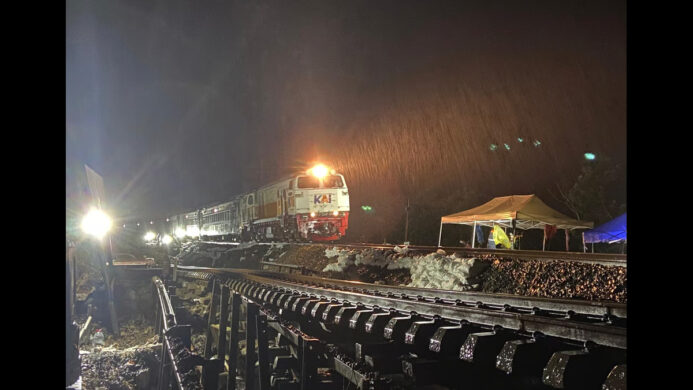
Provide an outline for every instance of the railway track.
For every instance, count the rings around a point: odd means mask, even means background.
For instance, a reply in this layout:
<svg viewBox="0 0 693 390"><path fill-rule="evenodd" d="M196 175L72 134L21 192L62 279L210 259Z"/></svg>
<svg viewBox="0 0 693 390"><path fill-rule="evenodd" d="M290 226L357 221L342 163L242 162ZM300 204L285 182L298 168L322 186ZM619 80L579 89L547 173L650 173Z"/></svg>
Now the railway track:
<svg viewBox="0 0 693 390"><path fill-rule="evenodd" d="M570 261L589 264L598 264L608 266L616 266L627 267L627 255L623 254L595 253L569 252L524 250L514 250L458 247L416 246L407 246L409 252L420 254L424 254L435 252L440 249L449 254L457 252L470 257L481 256L493 256L504 258L527 260L550 261ZM398 245L386 244L352 243L312 243L280 242L262 242L255 245L320 245L329 248L335 247L349 249L369 249L390 250L394 249ZM201 243L210 244L217 244L235 246L241 245L236 243L223 243L211 241L201 241Z"/></svg>
<svg viewBox="0 0 693 390"><path fill-rule="evenodd" d="M213 285L214 297L228 289L246 308L246 329L256 328L253 337L258 340L259 384L284 384L275 388L342 388L333 378L318 375L318 368L331 369L358 388L413 388L434 384L455 388L582 388L625 388L626 329L627 311L623 304L521 297L505 295L388 286L266 271L178 266L177 278L203 280ZM267 344L257 337L267 337L268 332L278 335L272 353L279 353L273 363L267 360ZM246 386L256 377L248 366ZM282 342L289 347L281 351Z"/></svg>

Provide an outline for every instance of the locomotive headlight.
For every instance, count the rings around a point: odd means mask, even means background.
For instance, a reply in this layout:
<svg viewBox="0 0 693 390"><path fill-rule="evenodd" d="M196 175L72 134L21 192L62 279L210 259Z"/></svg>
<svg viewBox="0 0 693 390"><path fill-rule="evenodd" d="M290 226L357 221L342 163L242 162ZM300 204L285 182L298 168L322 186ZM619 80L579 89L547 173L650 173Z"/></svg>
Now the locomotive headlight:
<svg viewBox="0 0 693 390"><path fill-rule="evenodd" d="M112 225L112 221L110 217L102 211L95 208L93 208L83 217L81 224L81 229L86 233L100 239L109 231Z"/></svg>
<svg viewBox="0 0 693 390"><path fill-rule="evenodd" d="M335 211L337 210L333 211L333 216L338 216L339 215L339 211Z"/></svg>
<svg viewBox="0 0 693 390"><path fill-rule="evenodd" d="M175 232L176 237L181 238L185 237L186 233L186 231L181 228L177 228Z"/></svg>
<svg viewBox="0 0 693 390"><path fill-rule="evenodd" d="M316 215L316 213L315 212L311 212L310 215L311 217L315 217Z"/></svg>
<svg viewBox="0 0 693 390"><path fill-rule="evenodd" d="M156 235L154 232L150 231L148 231L144 236L144 240L147 241L151 241L155 239Z"/></svg>
<svg viewBox="0 0 693 390"><path fill-rule="evenodd" d="M173 240L173 238L169 235L167 234L162 237L162 242L165 246L166 245L170 244Z"/></svg>
<svg viewBox="0 0 693 390"><path fill-rule="evenodd" d="M323 178L327 175L329 171L327 167L325 165L321 164L317 164L309 170L312 175L318 178Z"/></svg>

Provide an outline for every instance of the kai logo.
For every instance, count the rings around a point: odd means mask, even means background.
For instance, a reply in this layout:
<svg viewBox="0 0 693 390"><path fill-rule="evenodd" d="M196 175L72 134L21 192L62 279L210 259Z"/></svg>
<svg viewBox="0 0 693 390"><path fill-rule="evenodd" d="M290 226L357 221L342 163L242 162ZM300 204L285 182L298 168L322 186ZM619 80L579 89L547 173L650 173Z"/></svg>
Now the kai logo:
<svg viewBox="0 0 693 390"><path fill-rule="evenodd" d="M314 204L320 204L331 203L332 199L332 195L330 194L325 194L321 195L314 195Z"/></svg>

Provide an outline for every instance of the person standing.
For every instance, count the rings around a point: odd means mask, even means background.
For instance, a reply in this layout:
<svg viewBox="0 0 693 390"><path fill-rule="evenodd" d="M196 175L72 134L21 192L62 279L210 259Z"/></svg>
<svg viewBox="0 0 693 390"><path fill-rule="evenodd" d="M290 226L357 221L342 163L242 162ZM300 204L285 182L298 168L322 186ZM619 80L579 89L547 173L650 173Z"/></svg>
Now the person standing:
<svg viewBox="0 0 693 390"><path fill-rule="evenodd" d="M487 248L489 248L496 249L496 245L493 236L493 232L494 228L492 228L489 235L488 239Z"/></svg>

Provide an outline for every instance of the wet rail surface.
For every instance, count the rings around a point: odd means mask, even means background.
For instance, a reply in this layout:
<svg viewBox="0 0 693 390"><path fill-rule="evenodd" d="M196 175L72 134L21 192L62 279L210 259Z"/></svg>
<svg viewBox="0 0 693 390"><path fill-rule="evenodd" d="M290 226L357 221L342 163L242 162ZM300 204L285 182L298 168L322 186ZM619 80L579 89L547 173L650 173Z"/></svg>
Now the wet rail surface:
<svg viewBox="0 0 693 390"><path fill-rule="evenodd" d="M253 365L246 367L246 388L342 388L342 379L359 388L406 388L437 384L452 388L625 388L626 305L387 286L265 271L178 266L178 280L204 280L212 284L213 298L227 314L229 294L246 309L246 345L259 344L256 355L248 351L260 363L256 373ZM339 374L340 379L323 375L326 367ZM267 347L267 336L272 333L277 345ZM232 323L230 340L239 340Z"/></svg>

